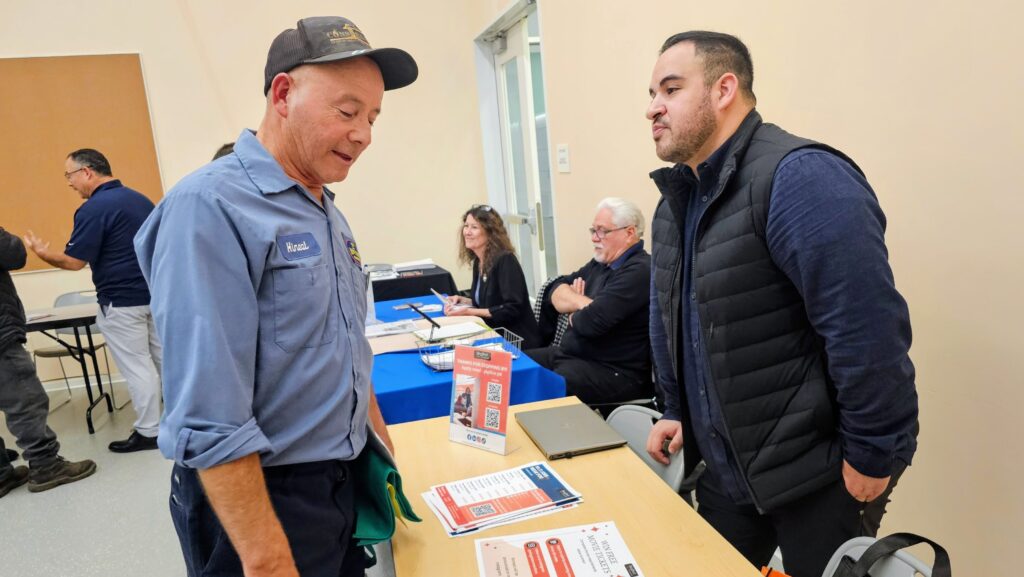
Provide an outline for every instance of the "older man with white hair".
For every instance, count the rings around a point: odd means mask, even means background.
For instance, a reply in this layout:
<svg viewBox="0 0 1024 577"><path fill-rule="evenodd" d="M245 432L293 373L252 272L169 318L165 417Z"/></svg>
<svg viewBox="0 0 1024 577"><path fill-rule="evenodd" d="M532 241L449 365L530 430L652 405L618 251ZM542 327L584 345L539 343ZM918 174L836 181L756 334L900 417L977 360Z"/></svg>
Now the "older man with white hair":
<svg viewBox="0 0 1024 577"><path fill-rule="evenodd" d="M580 269L553 281L542 296L542 317L555 312L569 314L569 325L559 345L525 351L529 357L566 378L567 392L592 405L615 403L653 396L648 328L649 324L649 289L651 260L643 245L644 217L638 207L628 200L612 197L603 199L598 205L590 232L595 257Z"/></svg>

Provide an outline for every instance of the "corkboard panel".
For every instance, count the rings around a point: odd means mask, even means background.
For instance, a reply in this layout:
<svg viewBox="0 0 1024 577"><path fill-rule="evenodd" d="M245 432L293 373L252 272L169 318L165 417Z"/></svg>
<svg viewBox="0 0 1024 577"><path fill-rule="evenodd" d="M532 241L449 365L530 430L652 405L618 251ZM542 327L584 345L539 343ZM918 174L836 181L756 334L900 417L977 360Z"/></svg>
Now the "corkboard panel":
<svg viewBox="0 0 1024 577"><path fill-rule="evenodd" d="M0 226L21 236L29 229L51 244L51 248L61 248L69 238L73 227L73 215L83 201L68 185L63 176L65 159L70 152L82 148L96 148L109 159L114 177L157 202L163 194L139 54L99 55L0 59L0 75L5 85L0 92L0 215ZM30 252L25 271L51 268Z"/></svg>

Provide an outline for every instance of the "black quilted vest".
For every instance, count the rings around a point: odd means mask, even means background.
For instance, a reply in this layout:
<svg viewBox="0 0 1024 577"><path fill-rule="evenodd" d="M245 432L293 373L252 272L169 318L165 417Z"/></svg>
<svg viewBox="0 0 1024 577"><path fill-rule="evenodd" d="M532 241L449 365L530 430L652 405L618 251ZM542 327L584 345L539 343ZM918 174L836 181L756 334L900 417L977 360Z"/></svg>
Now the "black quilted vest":
<svg viewBox="0 0 1024 577"><path fill-rule="evenodd" d="M765 236L771 187L777 166L787 154L801 148L822 148L857 166L843 154L824 145L791 135L774 125L763 123L757 111L751 111L732 138L715 191L697 228L693 266L695 297L706 353L703 363L712 389L718 396L728 431L727 442L760 512L769 511L834 482L841 474L841 455L834 387L829 376L823 343L808 321L800 294L784 273L772 262ZM671 167L650 173L662 193L652 225L654 280L676 378L682 382L679 364L681 333L681 230L691 186ZM701 460L695 443L689 443L684 454L688 473ZM693 438L686 409L686 396L680 385L679 397L683 406L684 438Z"/></svg>

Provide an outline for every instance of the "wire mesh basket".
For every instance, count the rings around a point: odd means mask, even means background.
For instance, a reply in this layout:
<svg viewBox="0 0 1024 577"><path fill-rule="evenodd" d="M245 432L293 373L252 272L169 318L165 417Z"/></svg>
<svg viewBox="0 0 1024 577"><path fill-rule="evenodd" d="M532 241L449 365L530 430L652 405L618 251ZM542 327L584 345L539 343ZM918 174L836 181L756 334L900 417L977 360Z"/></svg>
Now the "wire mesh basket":
<svg viewBox="0 0 1024 577"><path fill-rule="evenodd" d="M521 347L523 338L502 326L491 332L498 336L492 336L448 339L438 342L431 342L420 340L416 341L418 351L421 361L436 372L453 371L455 351L456 346L463 345L492 350L498 350L510 353L513 359L517 359L522 353Z"/></svg>

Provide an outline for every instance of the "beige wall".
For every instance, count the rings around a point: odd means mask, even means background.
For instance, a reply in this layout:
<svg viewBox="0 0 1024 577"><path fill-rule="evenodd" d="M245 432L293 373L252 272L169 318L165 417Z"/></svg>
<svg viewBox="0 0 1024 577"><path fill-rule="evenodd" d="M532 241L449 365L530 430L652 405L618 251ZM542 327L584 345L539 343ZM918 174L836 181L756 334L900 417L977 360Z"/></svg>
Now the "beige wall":
<svg viewBox="0 0 1024 577"><path fill-rule="evenodd" d="M783 3L683 2L676 0L640 0L630 3L628 18L619 3L576 0L539 0L551 142L571 145L573 173L555 175L560 258L565 269L590 257L582 232L592 216L576 207L593 205L604 195L622 195L638 201L649 218L658 194L646 174L658 166L644 114L651 71L660 43L674 32L702 28L736 33L750 46L755 64L755 87L763 117L793 132L830 143L854 157L871 180L889 220L887 239L898 286L909 302L916 337L912 353L918 372L922 430L918 457L898 489L883 531L912 530L931 536L950 548L958 574L1010 575L1024 532L1019 414L1024 403L1022 380L1024 253L1018 233L1024 214L1021 185L1010 174L1024 154L1024 122L1017 110L1024 95L1024 68L1020 63L1019 25L1024 13L1017 3L984 0L972 3L834 2L803 0Z"/></svg>
<svg viewBox="0 0 1024 577"><path fill-rule="evenodd" d="M404 47L418 59L421 76L410 88L386 93L382 115L375 127L374 141L346 182L335 186L338 204L350 220L366 262L394 262L431 256L444 267L455 269L455 237L462 208L486 200L471 39L487 24L485 11L473 0L448 0L448 10L437 10L435 4L390 0L377 0L346 5L346 14L360 26L374 45ZM233 140L244 127L256 128L263 113L262 78L267 48L274 35L303 16L336 13L337 3L310 0L290 2L229 0L210 2L195 0L135 2L108 0L36 2L21 0L4 2L5 16L0 22L0 57L141 52L164 186L169 189L183 176L207 162L220 144ZM28 306L45 305L64 289L66 276L53 272L53 289L25 296ZM468 272L460 272L459 279L468 285ZM61 159L54 159L54 170L61 170Z"/></svg>
<svg viewBox="0 0 1024 577"><path fill-rule="evenodd" d="M917 530L948 545L960 574L1007 575L1023 533L1024 503L1017 482L1022 476L1016 414L1024 403L1021 381L1022 257L1016 230L1024 215L1019 183L1003 174L1019 163L1024 146L1024 122L1015 110L1024 93L1017 27L1024 13L1008 1L927 4L870 1L858 3L791 1L780 5L636 0L626 16L622 4L603 0L540 0L551 142L571 145L573 173L554 177L562 268L574 268L590 257L583 231L590 224L590 207L607 194L637 199L649 217L657 195L646 174L658 166L644 115L649 77L659 43L671 33L695 27L735 32L750 45L756 66L755 87L763 116L793 132L828 142L854 157L868 175L889 218L888 240L898 285L909 301L916 335L914 349L922 411L921 450L899 489L883 531ZM365 261L397 261L428 256L454 269L453 237L460 209L485 198L472 40L508 2L497 0L448 0L445 4L379 0L344 7L375 44L407 47L421 62L421 80L408 89L388 94L373 144L346 182L337 188L338 202L354 225ZM267 45L277 31L302 16L336 12L337 3L313 2L63 0L47 2L7 1L0 25L0 56L141 52L163 179L167 187L207 160L220 143L234 139L241 127L255 127L262 112L262 69ZM89 287L88 273L53 272L17 276L18 287L29 308L48 305L58 293Z"/></svg>
<svg viewBox="0 0 1024 577"><path fill-rule="evenodd" d="M396 262L429 257L455 273L460 285L469 286L469 272L455 266L455 242L461 211L473 203L486 202L472 40L487 24L488 13L473 0L448 0L448 10L436 10L435 4L390 0L377 0L346 5L346 15L360 26L375 46L400 46L414 55L420 66L420 80L406 89L386 93L382 114L375 126L374 141L346 182L335 186L336 202L350 220L365 262ZM274 35L303 16L337 13L337 3L309 0L289 2L226 0L211 2L196 0L129 2L121 0L63 0L48 2L20 0L4 2L4 18L0 20L0 57L140 52L165 190L209 160L219 145L234 140L243 128L256 128L264 110L262 87L266 52ZM27 308L49 307L59 293L92 288L88 273L50 272L17 275L15 281ZM60 376L56 362L46 362L39 369L44 380ZM46 338L32 337L30 346L49 345ZM62 158L54 158L53 171L63 171ZM56 246L67 239L50 239Z"/></svg>

